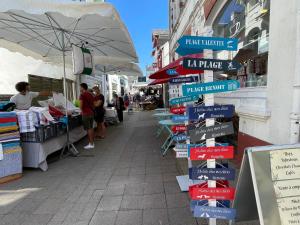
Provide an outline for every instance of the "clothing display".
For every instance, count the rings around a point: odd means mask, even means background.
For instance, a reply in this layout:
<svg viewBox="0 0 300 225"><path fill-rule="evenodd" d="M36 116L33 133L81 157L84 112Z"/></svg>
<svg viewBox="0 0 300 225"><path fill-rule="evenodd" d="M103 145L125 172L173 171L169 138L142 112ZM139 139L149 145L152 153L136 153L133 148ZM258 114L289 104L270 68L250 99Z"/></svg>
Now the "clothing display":
<svg viewBox="0 0 300 225"><path fill-rule="evenodd" d="M20 143L20 135L18 130L17 121L17 116L15 112L0 112L0 184L1 182L1 178L7 177L12 175L21 174L22 172L22 149Z"/></svg>

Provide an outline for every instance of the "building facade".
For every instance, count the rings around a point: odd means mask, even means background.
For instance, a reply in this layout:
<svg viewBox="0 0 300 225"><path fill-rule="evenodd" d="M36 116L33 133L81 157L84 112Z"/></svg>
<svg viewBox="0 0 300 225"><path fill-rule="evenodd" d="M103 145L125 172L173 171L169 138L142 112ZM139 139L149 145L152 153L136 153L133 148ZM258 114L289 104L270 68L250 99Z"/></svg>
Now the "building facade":
<svg viewBox="0 0 300 225"><path fill-rule="evenodd" d="M186 2L179 12L179 17L174 19L173 13L177 10L171 9L175 1L170 0L170 27L170 56L171 62L179 57L175 52L177 45L177 40L183 35L211 35L220 37L239 38L238 52L214 52L214 57L221 59L233 59L244 65L236 74L214 73L215 80L228 79L235 79L240 81L241 89L235 92L215 95L215 102L221 104L234 104L239 121L238 148L242 154L245 147L272 144L286 144L299 142L300 97L300 79L298 62L300 41L299 1L293 0L284 5L282 1L268 0L226 0L222 1L212 0L191 0Z"/></svg>

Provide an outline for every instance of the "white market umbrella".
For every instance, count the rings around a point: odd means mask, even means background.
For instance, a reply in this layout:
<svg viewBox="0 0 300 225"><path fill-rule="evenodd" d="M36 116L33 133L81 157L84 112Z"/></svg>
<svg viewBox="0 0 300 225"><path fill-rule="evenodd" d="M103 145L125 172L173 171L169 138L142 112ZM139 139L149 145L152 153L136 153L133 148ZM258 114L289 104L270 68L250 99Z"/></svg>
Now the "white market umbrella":
<svg viewBox="0 0 300 225"><path fill-rule="evenodd" d="M65 64L72 64L71 55L71 48L73 44L80 46L84 45L92 51L94 64L99 64L106 62L139 62L129 34L127 30L113 6L107 3L94 3L90 4L84 3L56 3L49 0L0 0L0 47L45 61L56 64L63 64L65 96L67 100L66 79ZM66 146L68 149L73 148L77 152L74 146L70 143L68 138Z"/></svg>
<svg viewBox="0 0 300 225"><path fill-rule="evenodd" d="M95 66L96 70L100 71L105 74L114 74L119 75L134 76L139 77L143 76L143 73L138 65L134 63L113 63L115 64L110 64L104 65L106 64L97 65Z"/></svg>

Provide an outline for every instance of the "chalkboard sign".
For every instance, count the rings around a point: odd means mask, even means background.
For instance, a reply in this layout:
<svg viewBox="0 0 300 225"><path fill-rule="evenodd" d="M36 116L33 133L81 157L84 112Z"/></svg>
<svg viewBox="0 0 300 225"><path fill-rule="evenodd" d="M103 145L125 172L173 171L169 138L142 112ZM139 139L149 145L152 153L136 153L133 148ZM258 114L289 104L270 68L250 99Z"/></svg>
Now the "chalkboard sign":
<svg viewBox="0 0 300 225"><path fill-rule="evenodd" d="M295 145L279 145L249 148L245 152L237 185L236 197L233 203L233 207L237 209L236 221L248 221L258 219L261 225L285 225L300 224L300 144Z"/></svg>

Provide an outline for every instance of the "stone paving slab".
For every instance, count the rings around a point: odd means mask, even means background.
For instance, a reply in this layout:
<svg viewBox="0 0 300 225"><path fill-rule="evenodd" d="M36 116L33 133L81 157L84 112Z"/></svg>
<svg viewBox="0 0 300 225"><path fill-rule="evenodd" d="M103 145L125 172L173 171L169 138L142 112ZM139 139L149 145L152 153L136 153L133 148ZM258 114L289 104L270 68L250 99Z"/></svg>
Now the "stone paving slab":
<svg viewBox="0 0 300 225"><path fill-rule="evenodd" d="M130 116L126 115L124 123L113 127L109 127L106 140L97 141L95 150L84 151L82 147L86 144L86 140L76 144L81 153L81 157L70 157L49 164L49 169L46 173L39 170L25 170L23 178L14 182L0 186L0 225L116 225L182 225L207 224L207 220L198 220L192 217L189 207L189 199L187 193L181 193L175 177L180 174L174 155L170 152L163 158L160 153L160 146L164 140L155 137L156 123L152 116L153 112L140 112ZM242 225L258 225L254 221ZM228 224L218 220L218 225Z"/></svg>

